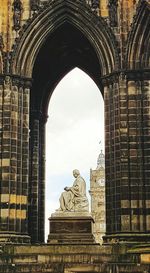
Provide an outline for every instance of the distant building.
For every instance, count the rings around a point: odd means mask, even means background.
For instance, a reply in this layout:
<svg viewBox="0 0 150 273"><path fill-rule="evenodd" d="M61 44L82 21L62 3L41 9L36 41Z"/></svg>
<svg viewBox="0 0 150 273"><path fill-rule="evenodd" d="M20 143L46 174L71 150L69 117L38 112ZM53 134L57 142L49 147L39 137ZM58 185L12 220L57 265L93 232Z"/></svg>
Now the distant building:
<svg viewBox="0 0 150 273"><path fill-rule="evenodd" d="M105 157L101 149L101 152L98 157L96 170L90 170L90 192L89 190L91 197L91 213L93 218L95 222L93 226L93 233L95 237L96 242L101 243L102 243L102 238L105 233L106 229L106 225L105 208Z"/></svg>

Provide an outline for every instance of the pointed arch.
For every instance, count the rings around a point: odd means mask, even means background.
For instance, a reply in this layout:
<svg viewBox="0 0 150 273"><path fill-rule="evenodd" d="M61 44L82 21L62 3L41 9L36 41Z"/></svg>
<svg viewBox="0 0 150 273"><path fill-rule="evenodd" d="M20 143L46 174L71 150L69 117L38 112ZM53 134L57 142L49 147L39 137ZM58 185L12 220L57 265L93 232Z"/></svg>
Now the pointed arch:
<svg viewBox="0 0 150 273"><path fill-rule="evenodd" d="M97 55L101 68L101 75L103 76L108 74L115 70L117 70L119 65L119 56L116 44L117 43L113 34L111 30L108 26L104 19L97 17L91 10L89 6L84 3L84 1L65 0L51 1L41 9L37 15L31 20L29 20L23 29L19 39L18 39L13 51L12 58L12 62L11 69L13 74L19 75L27 77L31 77L34 64L37 55L39 50L49 36L51 34L60 26L65 22L67 22L77 28L87 38L94 49Z"/></svg>
<svg viewBox="0 0 150 273"><path fill-rule="evenodd" d="M34 108L38 109L46 114L50 98L52 94L55 87L62 78L70 71L74 68L78 67L91 77L101 90L102 93L100 75L101 77L101 68L96 53L87 38L75 27L71 23L66 22L59 26L46 40L38 52L33 68L32 79L33 77L33 82L31 96L31 101L34 105Z"/></svg>
<svg viewBox="0 0 150 273"><path fill-rule="evenodd" d="M149 68L150 62L150 53L149 55L150 49L150 5L146 0L141 0L137 9L137 13L134 20L131 30L128 37L127 51L126 58L127 68L130 69L134 69Z"/></svg>

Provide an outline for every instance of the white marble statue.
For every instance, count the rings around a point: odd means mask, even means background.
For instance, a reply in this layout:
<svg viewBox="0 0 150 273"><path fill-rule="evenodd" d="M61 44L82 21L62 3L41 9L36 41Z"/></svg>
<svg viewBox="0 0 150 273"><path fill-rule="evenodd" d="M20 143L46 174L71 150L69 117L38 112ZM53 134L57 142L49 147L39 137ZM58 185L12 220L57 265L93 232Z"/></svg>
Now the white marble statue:
<svg viewBox="0 0 150 273"><path fill-rule="evenodd" d="M75 169L74 171L73 169L73 176L76 178L74 182L72 187L65 187L64 190L66 191L62 192L62 193L59 200L60 202L60 208L55 212L87 212L89 211L89 207L88 200L86 194L86 185L85 181L80 175L80 174L79 170Z"/></svg>

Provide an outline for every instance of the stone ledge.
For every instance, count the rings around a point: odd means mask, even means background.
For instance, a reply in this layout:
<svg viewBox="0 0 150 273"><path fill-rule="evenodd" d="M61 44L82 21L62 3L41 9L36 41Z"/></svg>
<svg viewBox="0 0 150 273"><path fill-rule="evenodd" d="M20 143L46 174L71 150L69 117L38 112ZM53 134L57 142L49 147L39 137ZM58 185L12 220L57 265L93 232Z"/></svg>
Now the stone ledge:
<svg viewBox="0 0 150 273"><path fill-rule="evenodd" d="M104 244L124 244L137 245L145 243L150 243L150 233L132 233L128 232L130 233L126 233L110 234L106 234L103 238Z"/></svg>
<svg viewBox="0 0 150 273"><path fill-rule="evenodd" d="M84 211L78 212L69 212L71 211L67 212L63 212L57 211L54 213L52 213L50 218L48 219L53 218L58 218L56 217L65 218L69 218L67 217L71 218L69 217L76 218L81 218L88 217L92 217L90 213L88 212L82 212Z"/></svg>
<svg viewBox="0 0 150 273"><path fill-rule="evenodd" d="M10 244L8 243L13 244L30 244L31 240L30 236L26 235L15 234L9 233L11 234L7 233L0 233L0 244L7 244L5 243Z"/></svg>

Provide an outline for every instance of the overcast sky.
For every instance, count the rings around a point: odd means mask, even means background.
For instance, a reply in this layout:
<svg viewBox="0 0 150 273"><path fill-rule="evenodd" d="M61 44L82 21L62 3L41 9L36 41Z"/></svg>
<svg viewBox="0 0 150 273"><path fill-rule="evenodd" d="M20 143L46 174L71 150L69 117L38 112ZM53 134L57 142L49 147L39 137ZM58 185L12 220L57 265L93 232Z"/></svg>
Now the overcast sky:
<svg viewBox="0 0 150 273"><path fill-rule="evenodd" d="M59 206L59 197L65 186L71 186L74 180L72 173L73 169L79 169L81 174L85 178L87 185L87 195L88 193L90 184L89 183L90 168L95 169L97 165L97 159L101 148L104 149L104 108L103 99L99 89L90 77L82 71L77 68L75 68L63 78L54 91L49 104L49 116L46 129L47 130L46 137L46 238L47 240L48 228L48 218Z"/></svg>

